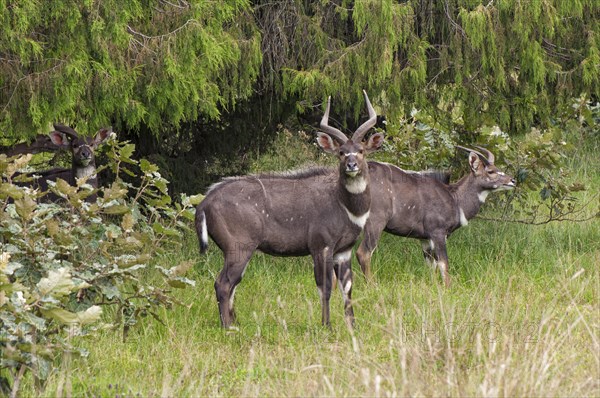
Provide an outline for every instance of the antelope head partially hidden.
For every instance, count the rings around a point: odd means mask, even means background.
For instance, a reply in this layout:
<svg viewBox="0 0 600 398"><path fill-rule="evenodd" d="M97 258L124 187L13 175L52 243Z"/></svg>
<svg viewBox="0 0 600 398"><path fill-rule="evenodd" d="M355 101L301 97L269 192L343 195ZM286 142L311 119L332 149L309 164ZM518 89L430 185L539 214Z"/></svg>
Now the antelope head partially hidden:
<svg viewBox="0 0 600 398"><path fill-rule="evenodd" d="M72 155L72 177L69 182L73 184L77 178L89 177L88 183L97 189L98 185L96 176L95 149L109 137L112 132L112 128L101 128L93 138L80 137L75 130L70 127L58 124L54 124L55 131L50 132L50 138L53 144L60 148L69 150Z"/></svg>

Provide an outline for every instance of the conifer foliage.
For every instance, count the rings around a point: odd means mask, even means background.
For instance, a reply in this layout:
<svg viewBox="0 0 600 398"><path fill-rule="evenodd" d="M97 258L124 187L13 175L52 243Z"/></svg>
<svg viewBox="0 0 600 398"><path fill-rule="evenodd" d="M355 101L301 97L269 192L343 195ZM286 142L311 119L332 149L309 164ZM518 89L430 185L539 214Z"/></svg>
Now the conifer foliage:
<svg viewBox="0 0 600 398"><path fill-rule="evenodd" d="M364 0L304 1L230 0L217 2L201 0L133 0L25 2L0 0L0 129L4 136L31 137L56 120L77 125L83 131L114 123L123 128L156 134L167 125L177 128L182 122L217 119L253 94L268 98L271 103L290 104L302 112L333 93L340 109L352 110L355 120L363 107L360 91L366 88L389 116L408 114L413 108L439 113L449 123L459 120L467 131L483 124L498 124L504 131L527 132L533 123L546 123L568 99L582 95L600 97L600 3L594 0Z"/></svg>
<svg viewBox="0 0 600 398"><path fill-rule="evenodd" d="M379 102L387 106L388 115L398 111L406 115L413 108L430 110L449 121L460 119L468 131L483 124L497 124L504 130L515 132L528 131L532 124L549 121L555 110L573 97L600 95L600 56L598 40L600 33L600 3L592 0L413 0L409 1L375 0L343 1L298 3L297 10L312 27L302 28L316 40L304 40L294 55L299 58L284 69L284 90L301 98L306 105L319 100L329 93L336 93L345 104L358 112L361 105L355 102L361 89L380 94ZM306 56L306 52L320 55Z"/></svg>
<svg viewBox="0 0 600 398"><path fill-rule="evenodd" d="M48 123L58 120L76 125L84 131L91 130L116 120L121 121L123 126L134 128L143 124L155 132L163 124L177 125L183 121L197 119L199 115L218 117L220 106L229 107L249 94L258 73L261 58L259 35L251 15L247 0L207 1L166 0L86 1L76 2L65 0L35 2L0 0L0 116L0 129L5 136L27 137L46 130Z"/></svg>

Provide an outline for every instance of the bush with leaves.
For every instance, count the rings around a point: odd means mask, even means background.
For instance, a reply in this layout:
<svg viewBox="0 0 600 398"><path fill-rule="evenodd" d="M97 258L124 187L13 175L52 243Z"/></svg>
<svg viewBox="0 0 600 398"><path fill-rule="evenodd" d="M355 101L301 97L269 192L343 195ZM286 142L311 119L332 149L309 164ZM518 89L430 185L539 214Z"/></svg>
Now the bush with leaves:
<svg viewBox="0 0 600 398"><path fill-rule="evenodd" d="M571 153L576 149L573 140L584 135L598 134L600 122L600 105L582 98L575 99L556 116L551 126L543 129L533 128L526 134L511 137L497 126L484 126L473 132L465 132L465 127L460 116L450 121L437 119L425 111L413 110L410 118L388 125L386 143L387 151L376 156L404 168L417 170L430 168L437 169L454 168L453 181L468 171L466 157L462 152L455 150L455 145L482 145L496 154L496 162L502 170L516 177L518 188L505 195L492 195L489 200L496 205L484 207L495 213L492 219L532 224L543 224L554 221L583 221L600 215L600 209L597 194L587 202L580 202L576 193L586 189L585 183L573 182L565 165Z"/></svg>
<svg viewBox="0 0 600 398"><path fill-rule="evenodd" d="M0 190L0 386L3 392L15 395L25 372L32 372L37 388L42 388L52 368L52 364L66 353L86 356L86 352L73 345L73 337L93 333L99 328L122 328L124 333L143 316L149 314L157 318L156 308L170 306L177 301L170 295L171 288L182 288L195 283L184 276L192 263L181 263L169 269L155 267L161 277L148 278L145 271L152 265L152 258L179 244L182 232L186 231L194 215L194 205L200 198L183 196L180 202L173 203L167 191L167 182L158 172L158 168L146 160L132 161L133 145L112 141L108 150L109 166L116 179L108 188L101 188L95 203L84 200L94 191L82 178L74 188L61 179L51 185L51 191L65 199L58 203L43 203L43 193L32 189L20 182L30 177L15 174L31 160L31 154L12 159L0 154L0 171L2 178ZM123 173L135 177L136 183L124 182ZM102 311L110 306L115 310Z"/></svg>

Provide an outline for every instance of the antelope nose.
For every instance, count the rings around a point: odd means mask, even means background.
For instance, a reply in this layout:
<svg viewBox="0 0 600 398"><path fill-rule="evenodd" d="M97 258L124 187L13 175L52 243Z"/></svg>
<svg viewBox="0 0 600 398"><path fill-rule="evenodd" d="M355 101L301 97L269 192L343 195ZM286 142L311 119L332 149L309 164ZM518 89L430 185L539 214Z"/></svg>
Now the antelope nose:
<svg viewBox="0 0 600 398"><path fill-rule="evenodd" d="M352 161L347 163L347 170L352 171L358 170L357 169L358 167L357 162L352 162Z"/></svg>
<svg viewBox="0 0 600 398"><path fill-rule="evenodd" d="M516 186L516 181L513 177L511 180L512 181L510 181L513 186Z"/></svg>

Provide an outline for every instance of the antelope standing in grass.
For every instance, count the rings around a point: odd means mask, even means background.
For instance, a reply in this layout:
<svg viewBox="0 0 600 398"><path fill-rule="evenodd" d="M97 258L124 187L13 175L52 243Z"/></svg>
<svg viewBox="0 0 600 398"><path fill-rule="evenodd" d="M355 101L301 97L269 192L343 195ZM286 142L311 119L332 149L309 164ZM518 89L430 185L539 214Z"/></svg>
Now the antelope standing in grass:
<svg viewBox="0 0 600 398"><path fill-rule="evenodd" d="M210 188L203 201L197 206L195 223L200 245L201 252L206 252L209 235L224 254L224 266L214 284L222 326L228 328L235 320L233 301L236 287L241 280L252 254L257 250L276 256L297 256L312 255L314 273L322 308L322 324L330 325L329 302L331 294L333 271L337 277L344 300L346 321L352 326L354 318L351 302L352 274L349 261L352 248L369 217L371 206L370 180L366 157L368 153L378 149L382 145L383 135L378 133L371 136L367 142L362 142L365 135L376 123L376 114L365 92L365 98L370 118L356 130L350 140L339 130L328 125L330 106L330 97L320 127L326 134L318 133L317 142L328 153L336 154L339 159L339 169L325 168L313 168L297 172L252 175L225 179Z"/></svg>
<svg viewBox="0 0 600 398"><path fill-rule="evenodd" d="M365 226L363 239L356 253L361 268L367 279L371 277L370 263L372 254L383 231L391 233L395 235L420 239L426 260L439 268L446 287L450 285L446 239L453 231L467 224L469 220L475 217L490 192L515 188L515 179L499 170L494 164L494 155L486 149L478 147L485 155L475 150L458 147L469 152L470 173L454 184L445 184L438 179L412 172L408 172L389 164L369 161L372 199L370 216Z"/></svg>

